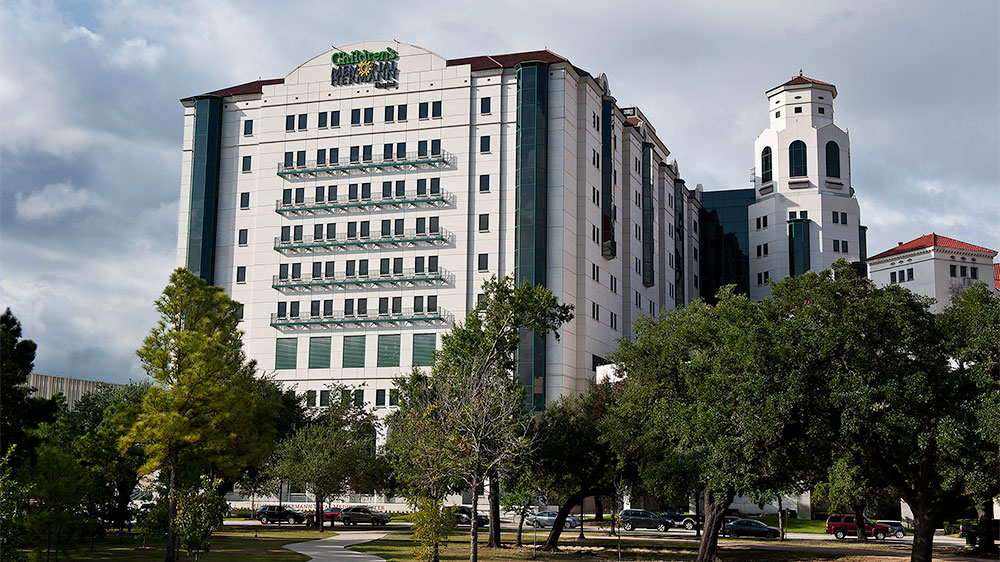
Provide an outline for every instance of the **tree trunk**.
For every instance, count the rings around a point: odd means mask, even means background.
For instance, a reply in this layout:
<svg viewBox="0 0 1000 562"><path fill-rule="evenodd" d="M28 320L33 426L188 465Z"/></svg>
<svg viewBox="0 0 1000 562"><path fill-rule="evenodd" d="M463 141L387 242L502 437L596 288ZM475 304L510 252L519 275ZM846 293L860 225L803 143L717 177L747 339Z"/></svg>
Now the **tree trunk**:
<svg viewBox="0 0 1000 562"><path fill-rule="evenodd" d="M994 512L993 507L993 503L990 498L978 503L976 507L978 516L977 534L979 543L974 552L995 557L998 553L998 549L995 543L996 537L994 535L992 521Z"/></svg>
<svg viewBox="0 0 1000 562"><path fill-rule="evenodd" d="M177 453L171 453L169 460L168 506L168 525L165 549L165 562L175 562L177 549L176 546L176 538L174 529L177 512L176 500L177 482Z"/></svg>
<svg viewBox="0 0 1000 562"><path fill-rule="evenodd" d="M783 525L783 499L779 494L777 503L778 509L777 513L778 519L777 517L779 532L779 540L785 540L785 525Z"/></svg>
<svg viewBox="0 0 1000 562"><path fill-rule="evenodd" d="M911 552L911 562L932 562L933 549L933 540L935 529L935 514L926 508L916 506L910 503L914 518L913 546Z"/></svg>
<svg viewBox="0 0 1000 562"><path fill-rule="evenodd" d="M523 508L520 512L519 522L517 531L516 540L516 547L522 547L522 536L523 528L525 517L525 511Z"/></svg>
<svg viewBox="0 0 1000 562"><path fill-rule="evenodd" d="M323 531L323 507L324 500L317 497L315 505L315 518L318 529L321 534Z"/></svg>
<svg viewBox="0 0 1000 562"><path fill-rule="evenodd" d="M558 550L558 541L567 518L572 509L586 497L584 491L580 491L575 493L560 507L552 528L542 548L543 551L549 551Z"/></svg>
<svg viewBox="0 0 1000 562"><path fill-rule="evenodd" d="M724 515L736 494L733 490L728 490L717 496L712 489L706 488L704 494L704 512L705 522L704 529L699 546L699 550L696 562L713 562L719 559L717 553L719 532L724 521Z"/></svg>
<svg viewBox="0 0 1000 562"><path fill-rule="evenodd" d="M856 534L858 540L863 541L867 540L867 535L865 531L865 519L864 512L866 507L864 503L859 503L852 506L855 514Z"/></svg>
<svg viewBox="0 0 1000 562"><path fill-rule="evenodd" d="M501 539L500 518L500 482L498 472L493 472L489 477L489 533L488 546L492 548L498 548L502 547Z"/></svg>
<svg viewBox="0 0 1000 562"><path fill-rule="evenodd" d="M604 521L604 508L602 498L601 496L595 496L595 516L594 521Z"/></svg>
<svg viewBox="0 0 1000 562"><path fill-rule="evenodd" d="M473 486L470 524L470 562L478 562L478 524L477 520L478 496L478 486Z"/></svg>

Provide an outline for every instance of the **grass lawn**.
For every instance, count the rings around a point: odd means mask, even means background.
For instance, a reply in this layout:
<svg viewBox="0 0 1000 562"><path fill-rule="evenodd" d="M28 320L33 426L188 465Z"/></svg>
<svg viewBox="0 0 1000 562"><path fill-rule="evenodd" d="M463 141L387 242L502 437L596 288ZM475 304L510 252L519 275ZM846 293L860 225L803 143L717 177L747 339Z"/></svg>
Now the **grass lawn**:
<svg viewBox="0 0 1000 562"><path fill-rule="evenodd" d="M793 518L788 518L786 532L825 534L826 522L822 520L801 520ZM778 519L776 515L769 515L765 516L747 516L746 519L756 519L770 526L778 527Z"/></svg>
<svg viewBox="0 0 1000 562"><path fill-rule="evenodd" d="M793 552L776 550L762 551L754 544L723 540L721 544L726 562L750 562L760 560L799 562L828 561L833 562L899 562L904 559L896 557L847 554L843 552ZM547 552L537 551L535 559L548 562L618 561L617 541L609 538L599 538L595 530L591 539L576 542L574 533L563 533L559 552ZM655 540L632 538L622 538L622 561L659 561L666 562L695 560L698 544L692 540ZM377 541L351 547L351 550L379 556L391 562L416 562L412 552L416 544L409 532L389 535ZM482 546L479 551L479 561L484 562L506 562L532 559L531 534L526 532L523 537L525 548L488 549ZM441 552L441 562L468 560L468 535L457 534L451 536ZM505 544L514 544L515 534L504 532L503 537ZM816 546L813 542L787 541L779 544L786 546L806 544ZM547 533L538 533L538 546L543 543ZM760 546L780 543L760 541ZM485 532L479 538L485 543Z"/></svg>
<svg viewBox="0 0 1000 562"><path fill-rule="evenodd" d="M330 532L321 533L302 527L270 528L240 528L226 527L212 535L210 552L201 554L200 560L204 562L248 560L266 560L274 562L298 562L308 560L306 556L281 548L286 544L335 536ZM142 562L147 561L161 562L164 557L164 543L162 539L146 541L146 549L142 548L143 542L141 537L126 537L122 544L116 536L94 541L94 552L90 551L89 542L78 545L78 550L70 549L59 557L64 560ZM182 550L180 560L193 560L193 556L189 556Z"/></svg>

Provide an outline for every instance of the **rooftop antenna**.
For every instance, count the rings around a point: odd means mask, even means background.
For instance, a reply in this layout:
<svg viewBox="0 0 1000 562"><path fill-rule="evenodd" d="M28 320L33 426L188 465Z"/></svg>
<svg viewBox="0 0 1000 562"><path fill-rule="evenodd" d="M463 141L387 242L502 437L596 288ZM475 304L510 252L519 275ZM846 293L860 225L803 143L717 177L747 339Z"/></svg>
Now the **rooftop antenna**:
<svg viewBox="0 0 1000 562"><path fill-rule="evenodd" d="M800 77L803 76L803 71L800 67L799 74Z"/></svg>

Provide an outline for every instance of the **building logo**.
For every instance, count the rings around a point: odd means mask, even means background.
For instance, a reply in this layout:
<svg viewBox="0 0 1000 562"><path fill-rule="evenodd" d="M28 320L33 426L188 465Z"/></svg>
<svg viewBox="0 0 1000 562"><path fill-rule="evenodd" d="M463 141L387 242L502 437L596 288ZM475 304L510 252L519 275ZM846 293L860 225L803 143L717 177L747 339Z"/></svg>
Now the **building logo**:
<svg viewBox="0 0 1000 562"><path fill-rule="evenodd" d="M398 88L398 71L397 62L399 57L398 52L388 46L384 51L372 52L365 50L357 50L347 53L340 51L333 53L332 58L331 86L341 86L368 83L373 83L376 88Z"/></svg>

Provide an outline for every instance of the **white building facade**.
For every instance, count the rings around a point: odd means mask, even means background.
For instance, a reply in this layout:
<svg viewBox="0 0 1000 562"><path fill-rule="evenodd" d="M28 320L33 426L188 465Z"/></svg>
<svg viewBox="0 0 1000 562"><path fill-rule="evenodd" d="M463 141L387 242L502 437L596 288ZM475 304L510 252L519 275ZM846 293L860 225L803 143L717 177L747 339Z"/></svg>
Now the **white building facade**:
<svg viewBox="0 0 1000 562"><path fill-rule="evenodd" d="M983 283L996 290L995 268L993 261L998 251L932 233L898 245L868 259L869 276L876 285L883 286L899 284L915 293L935 299L932 310L937 313L949 305L954 295L977 283Z"/></svg>
<svg viewBox="0 0 1000 562"><path fill-rule="evenodd" d="M857 263L865 260L865 227L861 225L860 210L851 181L849 134L833 123L833 101L837 94L836 86L800 75L766 92L770 126L760 134L754 144L756 165L754 171L755 202L748 209L749 230L750 296L757 301L770 295L769 281L777 281L786 276L825 269L841 258Z"/></svg>
<svg viewBox="0 0 1000 562"><path fill-rule="evenodd" d="M185 99L178 262L243 303L244 345L249 357L316 408L345 398L385 412L396 400L392 381L417 366L428 366L443 333L475 307L484 280L508 275L550 288L561 301L575 306L576 318L561 329L561 340L530 338L519 348L518 376L535 410L565 394L583 391L638 314L655 314L698 297L684 277L675 251L689 231L675 220L678 190L686 191L666 147L638 108L618 106L604 75L592 76L549 50L449 60L414 45L390 41L369 41L334 48L309 60L281 79L261 80ZM329 395L333 384L347 388L341 396Z"/></svg>

